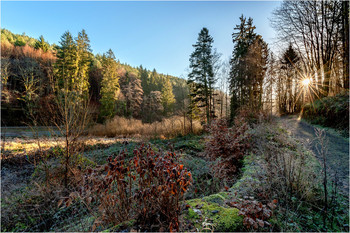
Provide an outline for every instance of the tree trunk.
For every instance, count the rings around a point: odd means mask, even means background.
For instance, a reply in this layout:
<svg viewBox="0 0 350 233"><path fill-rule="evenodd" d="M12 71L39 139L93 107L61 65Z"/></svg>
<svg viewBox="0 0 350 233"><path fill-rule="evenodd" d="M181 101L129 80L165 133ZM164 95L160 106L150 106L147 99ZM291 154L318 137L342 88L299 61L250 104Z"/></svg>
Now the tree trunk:
<svg viewBox="0 0 350 233"><path fill-rule="evenodd" d="M324 74L323 89L324 93L323 94L322 92L323 96L327 97L329 95L330 85L330 76L331 76L330 74L331 70L329 66L328 68L328 64L327 64L323 66Z"/></svg>
<svg viewBox="0 0 350 233"><path fill-rule="evenodd" d="M343 28L342 32L343 52L343 77L344 87L345 89L349 89L349 1L343 1L342 4L342 24Z"/></svg>
<svg viewBox="0 0 350 233"><path fill-rule="evenodd" d="M64 184L65 188L67 188L68 182L68 173L69 157L69 141L67 131L66 133L66 156L65 165L65 169Z"/></svg>

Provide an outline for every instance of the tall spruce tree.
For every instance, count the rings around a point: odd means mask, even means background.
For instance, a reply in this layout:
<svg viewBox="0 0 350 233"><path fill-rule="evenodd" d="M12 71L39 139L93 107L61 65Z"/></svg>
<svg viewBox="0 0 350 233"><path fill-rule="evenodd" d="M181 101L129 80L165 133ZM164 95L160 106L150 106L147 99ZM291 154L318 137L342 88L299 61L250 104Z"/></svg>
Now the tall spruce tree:
<svg viewBox="0 0 350 233"><path fill-rule="evenodd" d="M57 79L57 86L59 90L63 88L67 91L72 91L74 88L74 84L77 79L78 70L77 47L75 42L70 32L66 31L61 37L60 45L57 52L57 59L55 65L55 75Z"/></svg>
<svg viewBox="0 0 350 233"><path fill-rule="evenodd" d="M173 87L170 81L170 78L167 76L164 83L161 91L162 95L162 102L164 109L164 113L165 115L169 115L172 112L174 103L175 103L175 98L173 92Z"/></svg>
<svg viewBox="0 0 350 233"><path fill-rule="evenodd" d="M129 75L129 81L125 87L124 85L124 94L126 101L126 114L129 116L136 117L134 118L139 118L141 113L141 107L143 99L143 92L141 80L134 75Z"/></svg>
<svg viewBox="0 0 350 233"><path fill-rule="evenodd" d="M113 51L110 48L107 53L102 55L102 70L101 93L101 100L100 98L101 105L101 109L100 114L101 118L105 120L110 118L114 116L116 112L116 102L119 92L119 79L117 71L117 65Z"/></svg>
<svg viewBox="0 0 350 233"><path fill-rule="evenodd" d="M79 60L78 47L71 34L67 31L61 36L60 46L58 46L57 57L55 67L55 74L57 82L56 98L57 110L58 111L52 112L52 117L53 124L57 126L60 132L65 138L65 149L64 160L63 162L65 171L64 172L65 175L64 182L66 188L68 184L68 179L69 169L73 156L76 152L74 150L74 146L80 136L85 129L88 121L89 111L89 101L79 88L82 82L81 76L78 75L80 67L79 66Z"/></svg>
<svg viewBox="0 0 350 233"><path fill-rule="evenodd" d="M200 118L200 110L198 106L198 104L195 100L198 86L199 85L194 82L189 81L188 83L189 89L189 93L188 97L189 101L187 115L190 121L190 130L192 134L193 132L193 121L195 120L199 120Z"/></svg>
<svg viewBox="0 0 350 233"><path fill-rule="evenodd" d="M299 82L298 73L300 73L299 66L300 57L293 47L291 43L290 43L288 48L283 52L281 60L281 72L284 74L279 78L282 79L282 84L280 84L281 89L280 92L282 98L280 98L281 100L279 103L280 108L279 109L280 113L292 113L298 110L301 106L297 106L297 97L298 93L297 89L299 88ZM294 86L294 91L293 89Z"/></svg>
<svg viewBox="0 0 350 233"><path fill-rule="evenodd" d="M139 68L139 72L141 81L142 88L144 92L145 95L149 95L150 92L149 81L150 83L148 71L147 69L142 67L142 64Z"/></svg>
<svg viewBox="0 0 350 233"><path fill-rule="evenodd" d="M88 73L92 59L91 47L90 46L90 41L84 29L82 31L78 33L78 37L76 38L77 52L78 66L77 81L75 87L80 94L85 96L86 97L88 96L89 86L89 78Z"/></svg>
<svg viewBox="0 0 350 233"><path fill-rule="evenodd" d="M263 41L262 37L254 32L255 28L252 18L247 19L242 15L240 18L241 23L233 29L237 31L232 34L234 46L232 57L230 63L231 68L230 73L230 90L232 95L231 104L231 120L232 120L238 108L245 105L255 110L262 108L262 94L263 80L265 75L268 55L268 51L267 44Z"/></svg>
<svg viewBox="0 0 350 233"><path fill-rule="evenodd" d="M142 118L144 122L149 123L151 123L155 121L159 121L162 119L161 115L164 110L162 103L162 96L160 91L151 91L149 95L148 96L144 96L143 101L143 114Z"/></svg>
<svg viewBox="0 0 350 233"><path fill-rule="evenodd" d="M190 67L191 71L188 76L189 85L194 82L196 83L196 88L192 88L192 101L196 102L196 106L205 109L206 120L208 124L211 118L212 108L211 102L213 93L213 87L215 83L214 75L213 70L213 53L212 44L214 40L209 34L208 28L203 28L200 32L198 36L197 42L193 46L195 50L190 57Z"/></svg>

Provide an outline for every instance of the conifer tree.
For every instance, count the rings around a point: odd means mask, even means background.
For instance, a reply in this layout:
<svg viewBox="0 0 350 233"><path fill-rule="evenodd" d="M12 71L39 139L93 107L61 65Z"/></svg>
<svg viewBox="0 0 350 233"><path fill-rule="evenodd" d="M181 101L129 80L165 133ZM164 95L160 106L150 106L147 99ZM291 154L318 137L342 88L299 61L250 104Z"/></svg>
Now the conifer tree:
<svg viewBox="0 0 350 233"><path fill-rule="evenodd" d="M190 83L196 82L196 87L192 93L192 101L195 101L197 106L205 109L206 120L209 124L211 117L212 108L211 103L213 91L213 87L215 83L214 75L213 70L213 53L212 48L213 38L209 34L208 28L203 28L200 32L198 36L197 42L193 46L195 50L190 57L190 67L191 71L189 74L189 79L188 79Z"/></svg>
<svg viewBox="0 0 350 233"><path fill-rule="evenodd" d="M148 96L144 96L143 105L143 120L148 123L161 120L161 114L164 110L162 103L162 96L160 91L151 91L149 95Z"/></svg>
<svg viewBox="0 0 350 233"><path fill-rule="evenodd" d="M247 106L254 110L260 109L262 106L262 98L263 80L265 75L268 53L267 45L259 35L255 33L255 25L254 27L252 18L247 19L242 15L240 18L241 23L233 29L238 31L232 34L234 46L232 57L230 63L231 68L230 73L230 91L232 95L231 104L231 120L232 120L237 109L241 106Z"/></svg>
<svg viewBox="0 0 350 233"><path fill-rule="evenodd" d="M117 71L117 65L113 51L110 48L107 53L102 55L102 70L101 93L101 98L100 100L101 104L101 108L100 115L103 119L107 119L113 117L116 111L115 106L116 108L116 102L119 92L119 79Z"/></svg>
<svg viewBox="0 0 350 233"><path fill-rule="evenodd" d="M142 65L139 68L139 70L140 76L142 88L144 92L145 95L149 95L150 91L149 82L149 77L147 69L143 68Z"/></svg>
<svg viewBox="0 0 350 233"><path fill-rule="evenodd" d="M199 85L194 82L189 81L188 83L189 89L189 96L188 94L189 99L189 103L188 108L187 115L190 120L190 128L191 134L193 131L193 121L195 120L199 120L200 118L200 110L198 106L198 102L196 101L195 100L197 93L197 86Z"/></svg>
<svg viewBox="0 0 350 233"><path fill-rule="evenodd" d="M58 47L56 64L55 65L55 75L58 81L57 85L58 89L64 88L67 91L73 91L74 85L77 80L78 69L77 48L76 44L70 32L68 31L61 36L60 46Z"/></svg>
<svg viewBox="0 0 350 233"><path fill-rule="evenodd" d="M294 49L291 43L290 43L288 48L284 52L281 59L281 73L283 73L282 77L280 77L280 100L279 104L280 108L279 109L281 113L292 113L297 110L298 106L297 105L297 99L296 99L298 91L294 91L292 86L299 87L299 84L297 76L299 71L299 63L300 57Z"/></svg>
<svg viewBox="0 0 350 233"><path fill-rule="evenodd" d="M61 134L65 136L65 158L64 160L65 173L64 183L66 188L68 184L68 176L72 155L75 155L76 151L74 152L75 144L82 133L85 129L88 121L89 111L89 99L84 97L78 88L80 86L81 80L78 74L79 70L79 58L77 45L69 31L67 31L61 36L60 46L58 46L57 57L55 67L55 74L57 82L56 101L58 111L53 113L52 120L59 129Z"/></svg>
<svg viewBox="0 0 350 233"><path fill-rule="evenodd" d="M149 84L148 82L149 92L154 91L160 91L161 89L161 85L160 80L161 80L160 76L157 72L154 68L150 75Z"/></svg>
<svg viewBox="0 0 350 233"><path fill-rule="evenodd" d="M35 43L34 48L37 49L42 49L43 52L47 52L49 48L49 46L47 42L46 43L43 36L40 36L38 41Z"/></svg>
<svg viewBox="0 0 350 233"><path fill-rule="evenodd" d="M88 73L90 66L92 58L90 43L90 41L84 29L82 31L78 33L78 37L76 39L77 51L78 67L78 71L77 75L78 75L76 84L76 88L78 92L86 97L88 96L89 86L89 78Z"/></svg>
<svg viewBox="0 0 350 233"><path fill-rule="evenodd" d="M130 76L129 79L130 79L124 90L124 95L126 100L126 104L127 114L137 118L140 116L141 111L141 107L143 100L143 91L140 79L134 76Z"/></svg>
<svg viewBox="0 0 350 233"><path fill-rule="evenodd" d="M173 89L172 85L168 76L167 76L163 85L162 92L161 90L162 96L162 103L164 108L164 112L166 115L171 113L171 112L173 109L173 105L175 102L175 98L173 93Z"/></svg>

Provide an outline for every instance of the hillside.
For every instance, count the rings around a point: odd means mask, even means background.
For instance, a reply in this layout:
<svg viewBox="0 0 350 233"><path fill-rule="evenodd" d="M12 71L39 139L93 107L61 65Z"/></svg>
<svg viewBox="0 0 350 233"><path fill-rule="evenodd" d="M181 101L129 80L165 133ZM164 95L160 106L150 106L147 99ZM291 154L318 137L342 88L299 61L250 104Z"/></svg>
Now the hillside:
<svg viewBox="0 0 350 233"><path fill-rule="evenodd" d="M59 46L46 42L43 36L37 39L31 37L25 34L15 34L6 29L1 29L1 58L2 64L1 68L3 75L2 82L3 86L2 95L2 124L7 126L24 125L28 117L26 114L27 106L25 102L29 92L31 92L31 98L35 97L38 103L47 101L55 88L55 63ZM155 69L151 70L141 67L134 67L121 61L116 58L115 60L119 83L121 91L118 97L119 100L116 112L119 116L132 117L140 119L144 116L145 107L144 100L148 98L152 92L159 92L160 97L164 99L164 86L169 79L170 85L170 97L175 99L170 101L170 110L163 101L159 100L164 110L158 112L160 115L167 116L180 112L188 93L188 89L186 84L186 80L170 75L158 73ZM89 94L91 98L91 104L99 106L101 97L102 65L103 55L99 54L93 54L90 48L89 57L88 79L89 83ZM135 101L127 99L126 96L130 95L127 90L131 91L136 86L130 83L136 83L141 85L141 91L139 96L134 96ZM153 121L148 116L141 120L148 121ZM31 90L27 90L28 84L32 87ZM28 75L32 76L32 79L28 79ZM123 110L121 106L126 106ZM157 118L159 121L162 117Z"/></svg>

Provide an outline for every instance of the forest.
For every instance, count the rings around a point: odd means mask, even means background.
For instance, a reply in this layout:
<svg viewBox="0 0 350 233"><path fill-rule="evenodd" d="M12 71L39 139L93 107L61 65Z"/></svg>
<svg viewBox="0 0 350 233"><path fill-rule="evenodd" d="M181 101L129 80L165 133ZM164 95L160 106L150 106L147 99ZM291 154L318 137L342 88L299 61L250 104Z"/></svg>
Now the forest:
<svg viewBox="0 0 350 233"><path fill-rule="evenodd" d="M45 32L37 39L25 34L17 34L4 27L1 31L1 232L84 232L93 231L116 232L233 232L294 231L349 232L349 1L324 1L284 1L271 13L270 22L277 35L276 40L278 51L259 34L253 18L245 15L237 16L232 24L232 50L230 59L225 59L214 45L213 29L208 27L198 28L198 35L194 37L186 75L179 77L161 73L152 67L134 66L121 61L117 53L110 49L102 54L94 53L87 30L82 29L75 35L68 30L62 33L58 44L45 40Z"/></svg>

